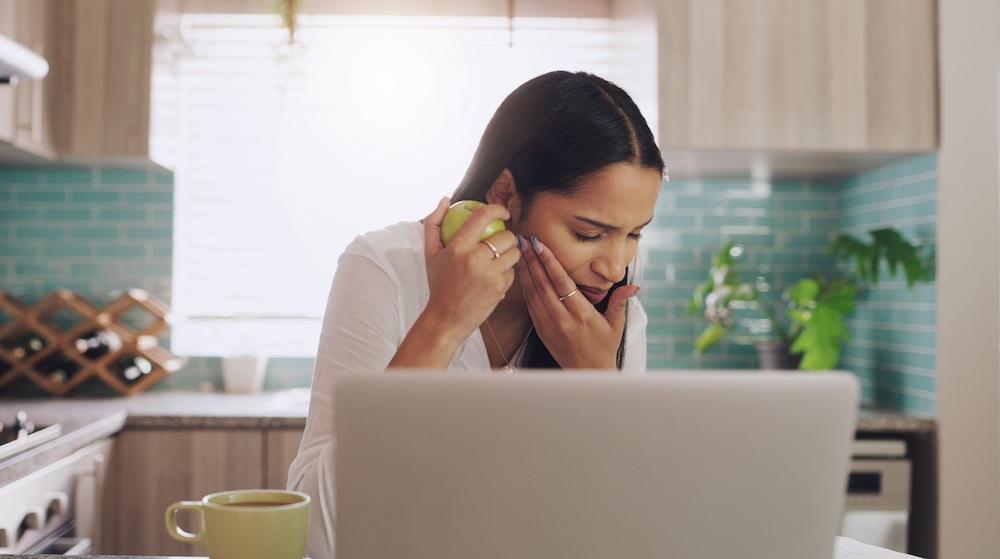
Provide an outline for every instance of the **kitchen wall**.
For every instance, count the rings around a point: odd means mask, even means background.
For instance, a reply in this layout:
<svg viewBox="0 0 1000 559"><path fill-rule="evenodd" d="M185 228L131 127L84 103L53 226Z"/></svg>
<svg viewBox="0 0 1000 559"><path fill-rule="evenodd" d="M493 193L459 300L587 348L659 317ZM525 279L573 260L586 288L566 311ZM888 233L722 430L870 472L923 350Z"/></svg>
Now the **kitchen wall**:
<svg viewBox="0 0 1000 559"><path fill-rule="evenodd" d="M98 307L108 304L121 292L130 288L142 288L169 304L172 265L173 197L173 174L164 170L86 166L82 167L0 168L0 290L10 293L29 306L56 289L68 289L78 293ZM40 393L29 381L19 380L6 389L9 393L24 394ZM108 392L99 382L83 384L83 391Z"/></svg>
<svg viewBox="0 0 1000 559"><path fill-rule="evenodd" d="M828 271L833 264L822 254L837 226L837 190L835 185L806 181L756 181L742 180L672 180L664 184L653 223L644 231L642 262L643 288L639 295L649 316L648 339L648 364L650 368L744 368L757 366L756 352L751 345L737 343L730 337L703 355L693 354L695 340L705 325L701 317L688 315L687 306L696 286L707 278L713 256L728 239L744 247L744 254L736 262L743 281L751 281L759 274L769 283L771 300L780 299L780 290L815 269ZM747 318L757 318L753 312L741 315Z"/></svg>
<svg viewBox="0 0 1000 559"><path fill-rule="evenodd" d="M934 243L936 223L936 157L930 156L905 159L841 181L671 180L664 185L654 220L642 240L643 291L639 294L649 315L648 348L649 368L754 368L758 362L753 347L727 340L701 357L693 353L693 343L704 324L700 317L687 315L686 306L695 286L705 279L711 258L726 239L737 241L746 248L740 264L748 281L760 273L771 286L770 298L776 301L784 288L814 271L832 273L834 264L824 251L839 230L856 235L883 225L894 225L910 238ZM169 303L172 264L173 178L170 172L95 166L83 168L0 169L0 273L3 289L30 302L60 287L75 290L100 305L109 301L113 291L140 286ZM934 285L908 290L900 279L886 281L861 295L849 323L853 338L844 353L841 367L856 372L862 380L864 402L930 416L935 413ZM219 358L194 357L176 374L156 385L154 389L197 389L206 383L221 389L221 366ZM310 358L273 358L268 368L267 389L309 385L314 360Z"/></svg>
<svg viewBox="0 0 1000 559"><path fill-rule="evenodd" d="M705 325L700 316L689 316L685 307L695 287L706 278L711 257L727 239L745 246L745 254L738 262L745 282L760 274L770 283L772 301L798 279L817 271L828 274L836 270L834 262L825 254L829 243L840 231L861 237L870 229L894 225L910 239L932 244L935 240L937 192L935 155L906 158L842 181L824 181L675 180L665 183L655 219L644 236L643 289L639 295L649 315L648 350L650 368L711 368L756 367L757 360L754 348L728 339L702 356L693 354L694 340ZM859 294L856 310L848 321L853 338L845 349L840 367L857 373L862 381L864 403L926 415L935 414L935 293L933 284L906 290L904 281L884 279L879 286Z"/></svg>
<svg viewBox="0 0 1000 559"><path fill-rule="evenodd" d="M108 303L112 291L134 287L143 288L169 303L172 262L173 175L165 171L88 167L74 168L0 169L0 276L4 290L30 301L59 288L70 289L92 298L95 304Z"/></svg>
<svg viewBox="0 0 1000 559"><path fill-rule="evenodd" d="M172 172L160 169L135 169L96 165L80 167L0 168L0 290L13 294L28 305L57 289L68 289L79 293L95 305L102 306L114 299L115 293L131 288L142 288L169 304L171 299L174 195ZM183 370L153 386L153 390L198 389L206 381L218 389L222 387L220 359L195 357L189 360ZM270 362L266 385L269 389L309 385L312 373L312 359L279 359ZM26 395L40 393L29 381L12 384L5 392ZM76 392L95 394L110 393L99 382L83 384ZM161 340L169 348L169 335Z"/></svg>
<svg viewBox="0 0 1000 559"><path fill-rule="evenodd" d="M884 269L879 286L859 297L856 309L848 321L853 338L844 352L841 367L857 373L862 380L865 399L883 406L931 416L936 415L936 283L930 283L907 289L902 271L893 280ZM838 185L839 228L857 237L877 227L894 226L909 239L933 248L937 235L937 156L925 156L894 163L852 178Z"/></svg>

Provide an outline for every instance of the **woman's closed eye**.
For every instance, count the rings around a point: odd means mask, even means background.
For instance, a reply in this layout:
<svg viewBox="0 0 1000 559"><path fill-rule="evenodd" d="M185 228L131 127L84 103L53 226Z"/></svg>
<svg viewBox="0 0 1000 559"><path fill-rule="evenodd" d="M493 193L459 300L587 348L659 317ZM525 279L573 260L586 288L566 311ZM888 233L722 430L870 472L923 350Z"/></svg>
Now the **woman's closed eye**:
<svg viewBox="0 0 1000 559"><path fill-rule="evenodd" d="M577 239L582 242L596 242L602 240L606 235L603 233L599 233L595 235L591 235L580 233L574 233ZM635 232L628 235L630 239L637 241L641 239L642 236L640 232Z"/></svg>

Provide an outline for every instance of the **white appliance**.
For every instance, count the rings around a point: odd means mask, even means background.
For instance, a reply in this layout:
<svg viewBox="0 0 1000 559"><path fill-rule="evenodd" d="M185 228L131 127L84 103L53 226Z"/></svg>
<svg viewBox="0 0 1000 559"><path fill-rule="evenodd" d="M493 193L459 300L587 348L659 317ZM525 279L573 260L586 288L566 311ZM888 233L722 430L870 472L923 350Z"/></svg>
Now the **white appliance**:
<svg viewBox="0 0 1000 559"><path fill-rule="evenodd" d="M105 439L93 443L58 461L31 473L0 488L0 554L35 554L80 555L91 553L99 531L101 482L114 441Z"/></svg>
<svg viewBox="0 0 1000 559"><path fill-rule="evenodd" d="M907 553L907 538L910 501L911 462L906 456L906 443L901 440L858 440L854 442L848 484L848 491L841 531L841 535L865 543L903 553Z"/></svg>
<svg viewBox="0 0 1000 559"><path fill-rule="evenodd" d="M19 79L42 79L48 74L49 66L46 60L29 49L5 36L0 34L0 83L15 83Z"/></svg>

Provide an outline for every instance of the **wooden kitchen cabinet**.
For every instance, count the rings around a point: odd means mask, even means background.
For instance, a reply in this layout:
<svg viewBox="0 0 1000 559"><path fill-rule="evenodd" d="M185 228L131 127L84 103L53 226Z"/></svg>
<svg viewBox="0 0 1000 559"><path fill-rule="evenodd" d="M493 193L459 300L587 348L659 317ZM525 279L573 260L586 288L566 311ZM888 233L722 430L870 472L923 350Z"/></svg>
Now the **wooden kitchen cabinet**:
<svg viewBox="0 0 1000 559"><path fill-rule="evenodd" d="M0 84L0 141L11 142L14 136L16 107L15 100L15 91L12 86ZM0 35L13 39L15 35L17 14L16 9L16 0L0 0Z"/></svg>
<svg viewBox="0 0 1000 559"><path fill-rule="evenodd" d="M130 157L147 158L149 153L150 107L150 88L155 0L47 0L51 14L49 31L56 36L49 58L50 74L46 81L57 94L51 99L53 145L60 157Z"/></svg>
<svg viewBox="0 0 1000 559"><path fill-rule="evenodd" d="M875 151L880 152L931 152L937 147L935 0L661 0L659 4L660 108L661 139L665 147L678 148Z"/></svg>
<svg viewBox="0 0 1000 559"><path fill-rule="evenodd" d="M262 460L265 433L259 430L215 429L183 430L179 429L165 430L126 430L118 436L112 470L112 483L108 484L104 515L101 553L136 555L203 555L205 550L172 540L165 530L164 516L167 505L180 500L197 500L209 493L226 490L260 488L264 482ZM181 525L191 530L196 517L182 512L178 517Z"/></svg>
<svg viewBox="0 0 1000 559"><path fill-rule="evenodd" d="M615 4L614 19L625 22L615 39L615 68L610 75L628 90L648 114L673 176L822 176L858 172L903 155L934 152L938 144L936 0L624 0Z"/></svg>
<svg viewBox="0 0 1000 559"><path fill-rule="evenodd" d="M300 429L273 429L267 431L265 442L266 443L264 460L265 474L265 487L276 489L285 489L287 485L287 476L290 465L297 454L303 433Z"/></svg>
<svg viewBox="0 0 1000 559"><path fill-rule="evenodd" d="M150 88L155 0L0 0L0 31L45 58L49 64L49 74L41 80L23 80L16 86L0 86L0 140L18 151L50 160L58 158L106 158L149 159Z"/></svg>
<svg viewBox="0 0 1000 559"><path fill-rule="evenodd" d="M17 149L33 155L51 159L54 155L51 128L52 115L49 106L52 91L51 84L44 80L22 80L16 85L0 85L0 139ZM1 0L0 8L0 33L24 46L44 58L49 56L53 39L48 24L50 14L48 2L32 0Z"/></svg>
<svg viewBox="0 0 1000 559"><path fill-rule="evenodd" d="M150 81L152 70L153 24L156 0L0 0L0 31L44 57L49 62L49 75L40 80L23 80L16 86L0 86L0 144L0 160L15 158L22 153L51 160L57 157L72 160L109 158L123 160L149 160Z"/></svg>
<svg viewBox="0 0 1000 559"><path fill-rule="evenodd" d="M53 150L51 127L52 114L47 105L53 93L51 82L43 80L25 80L19 83L15 89L17 106L14 141L18 147L37 154L51 157ZM22 1L17 6L17 15L18 27L16 40L45 59L50 55L52 42L47 23L49 18L48 2Z"/></svg>
<svg viewBox="0 0 1000 559"><path fill-rule="evenodd" d="M9 37L13 37L17 28L16 21L16 4L18 0L0 0L0 34Z"/></svg>

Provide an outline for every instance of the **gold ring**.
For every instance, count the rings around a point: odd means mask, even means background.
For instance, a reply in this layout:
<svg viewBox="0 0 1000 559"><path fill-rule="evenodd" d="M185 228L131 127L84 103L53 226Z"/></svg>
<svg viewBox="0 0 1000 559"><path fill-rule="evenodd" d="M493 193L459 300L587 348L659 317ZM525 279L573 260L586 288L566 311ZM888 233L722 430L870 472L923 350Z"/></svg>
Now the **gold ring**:
<svg viewBox="0 0 1000 559"><path fill-rule="evenodd" d="M570 297L578 293L579 292L578 288L571 291L571 292L564 296L559 297L559 301L561 302Z"/></svg>
<svg viewBox="0 0 1000 559"><path fill-rule="evenodd" d="M488 246L488 248L493 252L494 258L495 259L496 259L500 258L500 254L496 247L489 242L488 240L484 239L480 241L484 243Z"/></svg>

